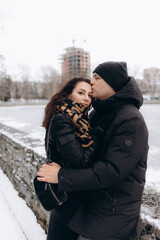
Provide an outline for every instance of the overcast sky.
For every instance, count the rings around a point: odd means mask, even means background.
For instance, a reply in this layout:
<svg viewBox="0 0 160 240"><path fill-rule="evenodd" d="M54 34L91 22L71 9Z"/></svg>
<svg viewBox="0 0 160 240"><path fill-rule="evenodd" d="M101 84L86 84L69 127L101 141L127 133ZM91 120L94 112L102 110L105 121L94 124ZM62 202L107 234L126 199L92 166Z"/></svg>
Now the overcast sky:
<svg viewBox="0 0 160 240"><path fill-rule="evenodd" d="M101 62L113 60L118 61L126 61L129 66L154 67L160 67L160 17L159 6L160 0L0 0L0 54L5 54L7 63L11 64L26 63L35 68L41 65L51 64L56 70L60 71L60 62L58 59L64 48L74 45L72 42L75 38L75 46L84 48L90 52L92 67L94 67Z"/></svg>

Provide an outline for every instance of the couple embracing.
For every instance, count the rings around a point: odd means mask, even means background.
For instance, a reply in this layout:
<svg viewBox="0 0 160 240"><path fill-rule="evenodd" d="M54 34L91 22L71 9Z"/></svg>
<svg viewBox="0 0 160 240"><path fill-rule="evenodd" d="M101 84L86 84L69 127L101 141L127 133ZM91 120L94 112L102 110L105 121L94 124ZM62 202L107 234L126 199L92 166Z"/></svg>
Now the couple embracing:
<svg viewBox="0 0 160 240"><path fill-rule="evenodd" d="M51 183L57 183L59 191L64 191L68 193L68 200L51 212L47 240L133 240L136 236L136 228L140 213L141 199L145 182L145 176L147 164L148 142L148 131L142 115L139 110L143 102L142 95L134 78L129 76L127 72L127 66L125 62L106 62L97 66L93 72L93 77L91 81L80 77L74 78L67 82L50 100L45 109L45 113L43 124L47 131L50 122L54 114L54 117L51 124L48 153L53 162L49 165L43 164L38 173L38 180Z"/></svg>

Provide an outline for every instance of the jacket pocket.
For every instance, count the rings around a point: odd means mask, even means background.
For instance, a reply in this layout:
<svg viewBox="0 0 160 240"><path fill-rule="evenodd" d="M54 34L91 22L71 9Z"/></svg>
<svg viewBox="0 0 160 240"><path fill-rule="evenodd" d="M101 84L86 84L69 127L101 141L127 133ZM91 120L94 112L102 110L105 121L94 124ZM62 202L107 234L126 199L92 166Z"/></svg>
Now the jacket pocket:
<svg viewBox="0 0 160 240"><path fill-rule="evenodd" d="M58 140L61 145L64 145L74 140L76 137L74 134L66 134L68 135L60 136L59 135Z"/></svg>

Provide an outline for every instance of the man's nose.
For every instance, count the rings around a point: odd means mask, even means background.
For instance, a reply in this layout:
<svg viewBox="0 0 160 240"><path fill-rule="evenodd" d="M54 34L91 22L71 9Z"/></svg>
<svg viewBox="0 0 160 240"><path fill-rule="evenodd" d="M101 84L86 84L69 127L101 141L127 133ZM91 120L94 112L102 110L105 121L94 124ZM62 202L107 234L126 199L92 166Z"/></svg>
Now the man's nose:
<svg viewBox="0 0 160 240"><path fill-rule="evenodd" d="M91 87L94 83L94 79L91 79L90 84L91 82Z"/></svg>

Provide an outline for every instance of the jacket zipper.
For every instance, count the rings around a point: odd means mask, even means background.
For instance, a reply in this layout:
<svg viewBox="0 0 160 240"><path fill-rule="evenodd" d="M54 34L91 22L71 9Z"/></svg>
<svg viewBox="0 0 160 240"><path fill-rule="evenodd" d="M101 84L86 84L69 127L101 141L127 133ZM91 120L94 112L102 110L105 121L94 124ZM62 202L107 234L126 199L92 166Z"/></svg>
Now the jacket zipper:
<svg viewBox="0 0 160 240"><path fill-rule="evenodd" d="M113 187L113 200L112 198L105 190L105 195L111 200L112 206L112 213L115 214L115 207L116 199L115 188L115 184Z"/></svg>
<svg viewBox="0 0 160 240"><path fill-rule="evenodd" d="M115 207L116 199L115 188L115 184L113 187L114 191L113 192L113 204L112 207L113 205L112 211L114 215L115 213Z"/></svg>

